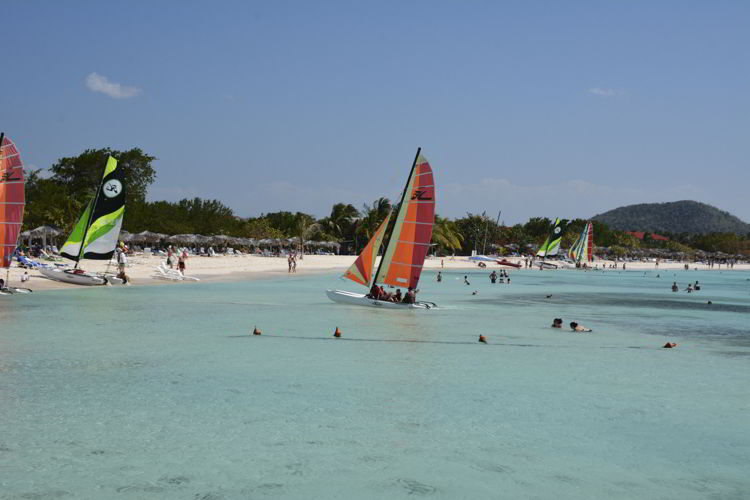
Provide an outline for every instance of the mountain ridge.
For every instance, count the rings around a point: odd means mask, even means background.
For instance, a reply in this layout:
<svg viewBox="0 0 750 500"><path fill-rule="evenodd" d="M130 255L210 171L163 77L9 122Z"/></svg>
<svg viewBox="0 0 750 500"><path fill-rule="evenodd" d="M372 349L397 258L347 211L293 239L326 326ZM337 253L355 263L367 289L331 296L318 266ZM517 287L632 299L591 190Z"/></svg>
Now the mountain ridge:
<svg viewBox="0 0 750 500"><path fill-rule="evenodd" d="M673 202L635 204L616 208L594 216L592 219L607 224L610 228L625 231L642 231L658 233L689 234L732 233L743 235L750 235L750 225L728 212L719 209L711 205L691 200L682 200Z"/></svg>

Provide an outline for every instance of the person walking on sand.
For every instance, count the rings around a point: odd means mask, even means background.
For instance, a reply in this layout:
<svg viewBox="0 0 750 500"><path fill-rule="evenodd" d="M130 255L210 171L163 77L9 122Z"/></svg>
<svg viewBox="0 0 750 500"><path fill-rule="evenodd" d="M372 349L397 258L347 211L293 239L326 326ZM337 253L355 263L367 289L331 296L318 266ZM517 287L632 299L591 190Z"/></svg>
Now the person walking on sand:
<svg viewBox="0 0 750 500"><path fill-rule="evenodd" d="M186 262L185 264L186 256L184 253L178 256L178 270L180 274L184 276L185 274Z"/></svg>
<svg viewBox="0 0 750 500"><path fill-rule="evenodd" d="M292 255L291 252L288 256L287 261L288 259L288 273L292 274Z"/></svg>
<svg viewBox="0 0 750 500"><path fill-rule="evenodd" d="M292 257L292 273L296 273L297 262L296 259L296 255L295 253ZM300 258L302 258L301 255Z"/></svg>

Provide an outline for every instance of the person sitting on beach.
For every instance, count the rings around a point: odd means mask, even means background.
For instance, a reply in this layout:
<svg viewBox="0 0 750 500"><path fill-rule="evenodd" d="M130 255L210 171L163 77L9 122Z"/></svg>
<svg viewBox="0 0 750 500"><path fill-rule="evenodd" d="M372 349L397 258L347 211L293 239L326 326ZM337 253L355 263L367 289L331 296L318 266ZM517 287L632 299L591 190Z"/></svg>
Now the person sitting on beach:
<svg viewBox="0 0 750 500"><path fill-rule="evenodd" d="M395 295L393 295L392 300L394 302L400 303L402 301L402 297L401 290L399 289L397 289Z"/></svg>
<svg viewBox="0 0 750 500"><path fill-rule="evenodd" d="M672 288L672 292L678 292L679 289L677 285L676 286L676 282L673 282Z"/></svg>
<svg viewBox="0 0 750 500"><path fill-rule="evenodd" d="M562 328L563 322L564 321L560 318L555 318L551 326L553 328Z"/></svg>
<svg viewBox="0 0 750 500"><path fill-rule="evenodd" d="M586 327L575 322L570 322L570 326L573 331L580 332L591 332L592 330Z"/></svg>
<svg viewBox="0 0 750 500"><path fill-rule="evenodd" d="M470 284L466 275L464 277L464 282L466 285L470 285Z"/></svg>
<svg viewBox="0 0 750 500"><path fill-rule="evenodd" d="M23 275L21 277L21 283L29 281L30 277L27 271L24 271Z"/></svg>
<svg viewBox="0 0 750 500"><path fill-rule="evenodd" d="M496 272L493 269L493 271L489 276L491 283L495 284L498 276Z"/></svg>

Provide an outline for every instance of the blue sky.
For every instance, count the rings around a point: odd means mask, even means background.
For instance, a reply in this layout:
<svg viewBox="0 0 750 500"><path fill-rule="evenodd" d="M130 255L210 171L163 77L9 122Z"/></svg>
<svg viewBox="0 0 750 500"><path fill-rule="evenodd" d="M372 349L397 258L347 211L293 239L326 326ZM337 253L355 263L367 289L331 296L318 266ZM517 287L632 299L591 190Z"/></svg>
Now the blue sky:
<svg viewBox="0 0 750 500"><path fill-rule="evenodd" d="M0 83L0 128L18 143L27 165L48 168L57 158L97 147L129 148L137 146L156 156L157 181L150 190L150 199L218 198L244 217L284 209L326 215L335 201L363 204L381 196L398 197L417 147L421 145L436 174L438 214L455 217L486 210L492 217L501 209L506 223L522 222L533 216L587 217L624 204L692 199L710 203L750 221L748 197L750 144L750 2L633 1L609 2L283 2L14 2L3 2L2 48L6 64Z"/></svg>

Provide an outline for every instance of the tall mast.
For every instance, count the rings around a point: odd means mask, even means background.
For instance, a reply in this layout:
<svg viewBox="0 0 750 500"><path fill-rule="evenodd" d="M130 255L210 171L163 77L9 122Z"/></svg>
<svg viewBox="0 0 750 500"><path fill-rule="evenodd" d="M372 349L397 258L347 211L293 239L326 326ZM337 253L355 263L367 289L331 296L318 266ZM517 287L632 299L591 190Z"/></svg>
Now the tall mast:
<svg viewBox="0 0 750 500"><path fill-rule="evenodd" d="M97 188L94 200L91 206L87 220L83 236L81 242L78 259L73 269L77 269L80 262L83 258L86 238L94 211L96 207L104 176L103 175ZM105 163L105 172L106 170L106 161Z"/></svg>
<svg viewBox="0 0 750 500"><path fill-rule="evenodd" d="M0 132L0 162L4 161L4 158L2 148L3 143L4 139L4 132ZM8 287L9 281L10 265L9 265L6 272L5 287ZM12 260L12 255L11 258Z"/></svg>
<svg viewBox="0 0 750 500"><path fill-rule="evenodd" d="M403 191L400 203L399 204L399 210L404 202L407 190L413 176L413 175L419 155L421 151L421 147L418 147L411 169L410 173ZM377 276L379 275L384 259L382 257L377 270L373 276L373 283L377 280ZM386 250L390 244L392 233L389 237L388 241L385 245Z"/></svg>

